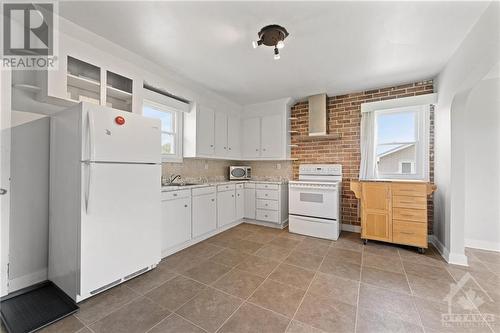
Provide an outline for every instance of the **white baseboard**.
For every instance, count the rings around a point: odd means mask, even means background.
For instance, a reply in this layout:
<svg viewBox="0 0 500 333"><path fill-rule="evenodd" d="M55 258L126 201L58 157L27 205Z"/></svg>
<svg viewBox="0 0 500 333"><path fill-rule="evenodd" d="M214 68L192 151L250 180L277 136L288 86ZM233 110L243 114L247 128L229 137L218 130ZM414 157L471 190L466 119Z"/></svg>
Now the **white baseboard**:
<svg viewBox="0 0 500 333"><path fill-rule="evenodd" d="M435 246L439 253L445 260L447 263L452 264L464 266L468 266L468 260L466 255L464 254L450 253L448 249L433 235L429 235L429 242Z"/></svg>
<svg viewBox="0 0 500 333"><path fill-rule="evenodd" d="M469 239L465 239L465 247L484 250L500 252L500 243L488 241L480 240Z"/></svg>
<svg viewBox="0 0 500 333"><path fill-rule="evenodd" d="M341 230L344 231L352 232L357 233L361 233L361 227L356 225L346 224L342 224L341 226Z"/></svg>
<svg viewBox="0 0 500 333"><path fill-rule="evenodd" d="M33 285L48 280L48 274L47 267L43 269L36 272L19 277L12 279L8 281L8 292L10 293Z"/></svg>

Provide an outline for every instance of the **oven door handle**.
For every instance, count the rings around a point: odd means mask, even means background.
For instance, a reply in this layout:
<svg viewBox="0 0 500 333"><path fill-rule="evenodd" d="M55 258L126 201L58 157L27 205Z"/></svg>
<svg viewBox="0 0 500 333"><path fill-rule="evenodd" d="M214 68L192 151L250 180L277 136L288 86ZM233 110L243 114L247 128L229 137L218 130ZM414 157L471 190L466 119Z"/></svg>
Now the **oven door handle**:
<svg viewBox="0 0 500 333"><path fill-rule="evenodd" d="M300 185L290 184L290 188L293 189L316 189L328 191L337 191L339 187L335 186L322 186L304 185Z"/></svg>

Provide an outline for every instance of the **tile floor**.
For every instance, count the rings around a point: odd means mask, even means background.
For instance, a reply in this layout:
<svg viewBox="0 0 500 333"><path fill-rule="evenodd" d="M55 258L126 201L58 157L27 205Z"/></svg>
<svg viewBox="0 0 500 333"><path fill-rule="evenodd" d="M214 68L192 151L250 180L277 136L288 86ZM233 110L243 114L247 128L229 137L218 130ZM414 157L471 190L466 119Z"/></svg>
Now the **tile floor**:
<svg viewBox="0 0 500 333"><path fill-rule="evenodd" d="M470 264L468 268L446 264L432 247L423 256L412 249L372 242L363 247L358 234L344 232L338 241L329 241L292 234L285 231L247 224L242 224L205 241L164 259L156 269L82 303L79 312L47 328L43 332L91 333L110 332L189 333L202 332L271 332L294 332L500 332L500 253L467 249ZM450 289L450 284L460 280L467 272L475 279L467 279L463 289L457 293L452 307L453 313L470 314L477 322L473 327L443 327L440 314L448 312L448 303L444 300Z"/></svg>

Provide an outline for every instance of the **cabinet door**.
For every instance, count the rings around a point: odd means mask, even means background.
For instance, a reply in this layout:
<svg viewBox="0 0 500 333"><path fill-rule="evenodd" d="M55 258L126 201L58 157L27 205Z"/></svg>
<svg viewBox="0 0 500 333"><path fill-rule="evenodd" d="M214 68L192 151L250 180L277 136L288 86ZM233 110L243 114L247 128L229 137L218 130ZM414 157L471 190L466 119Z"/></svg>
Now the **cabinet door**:
<svg viewBox="0 0 500 333"><path fill-rule="evenodd" d="M245 192L244 189L236 189L236 219L238 220L243 218L244 217L245 205L245 195L244 197Z"/></svg>
<svg viewBox="0 0 500 333"><path fill-rule="evenodd" d="M385 183L363 183L362 192L362 238L386 241L392 241L392 228L391 205L391 196L390 185Z"/></svg>
<svg viewBox="0 0 500 333"><path fill-rule="evenodd" d="M228 116L228 155L231 157L240 157L241 152L240 149L240 122L238 117L232 116Z"/></svg>
<svg viewBox="0 0 500 333"><path fill-rule="evenodd" d="M260 156L260 118L256 117L257 118L250 118L242 120L242 153L243 157L252 158Z"/></svg>
<svg viewBox="0 0 500 333"><path fill-rule="evenodd" d="M183 198L174 200L162 201L162 251L164 251L181 244L191 239L191 198Z"/></svg>
<svg viewBox="0 0 500 333"><path fill-rule="evenodd" d="M214 133L215 141L215 156L224 157L228 155L228 149L227 144L228 146L227 133L228 130L227 125L227 118L226 114L219 112L215 112L215 135Z"/></svg>
<svg viewBox="0 0 500 333"><path fill-rule="evenodd" d="M281 157L283 136L282 129L282 115L271 115L269 116L262 117L261 124L261 157Z"/></svg>
<svg viewBox="0 0 500 333"><path fill-rule="evenodd" d="M192 218L193 224L193 238L200 236L216 229L217 227L217 209L216 194L212 193L193 197L193 214Z"/></svg>
<svg viewBox="0 0 500 333"><path fill-rule="evenodd" d="M214 149L215 117L215 113L212 109L204 107L200 107L198 115L197 126L196 130L197 132L197 151L198 155L210 156L214 155Z"/></svg>
<svg viewBox="0 0 500 333"><path fill-rule="evenodd" d="M244 209L244 217L250 219L255 219L256 209L256 200L255 196L256 192L255 188L245 188L244 191L244 202L245 200Z"/></svg>
<svg viewBox="0 0 500 333"><path fill-rule="evenodd" d="M235 190L219 192L217 194L218 225L220 227L226 225L236 220L236 216L235 211L236 207L235 202Z"/></svg>

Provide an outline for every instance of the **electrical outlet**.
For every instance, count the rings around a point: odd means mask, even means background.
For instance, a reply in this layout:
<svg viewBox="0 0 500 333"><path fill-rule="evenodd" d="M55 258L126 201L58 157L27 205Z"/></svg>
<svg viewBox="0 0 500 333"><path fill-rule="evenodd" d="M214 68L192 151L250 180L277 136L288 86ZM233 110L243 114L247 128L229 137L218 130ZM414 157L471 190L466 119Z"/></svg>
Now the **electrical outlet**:
<svg viewBox="0 0 500 333"><path fill-rule="evenodd" d="M279 169L277 170L281 169L281 164L279 163L276 164L276 169Z"/></svg>
<svg viewBox="0 0 500 333"><path fill-rule="evenodd" d="M208 170L209 168L208 162L207 164L206 162L204 166L205 170Z"/></svg>

